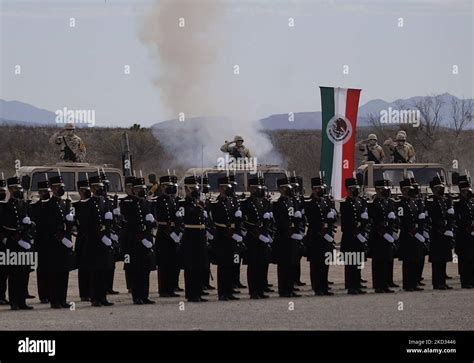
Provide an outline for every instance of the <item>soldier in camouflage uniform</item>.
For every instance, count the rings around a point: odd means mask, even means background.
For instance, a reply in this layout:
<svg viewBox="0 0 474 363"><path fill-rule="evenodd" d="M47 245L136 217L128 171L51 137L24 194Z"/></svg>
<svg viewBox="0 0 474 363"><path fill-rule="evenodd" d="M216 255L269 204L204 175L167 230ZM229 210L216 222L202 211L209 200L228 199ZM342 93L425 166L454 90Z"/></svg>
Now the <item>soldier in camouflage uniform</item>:
<svg viewBox="0 0 474 363"><path fill-rule="evenodd" d="M75 126L71 123L66 124L64 129L57 132L52 135L49 140L49 144L54 144L60 146L60 159L66 162L82 162L85 160L86 152L86 148L80 137L74 134Z"/></svg>
<svg viewBox="0 0 474 363"><path fill-rule="evenodd" d="M364 162L368 161L373 162L377 164L383 163L384 158L385 154L382 147L377 143L378 139L376 134L369 134L367 140L362 140L356 143L356 146L358 146L360 151L364 153Z"/></svg>
<svg viewBox="0 0 474 363"><path fill-rule="evenodd" d="M228 153L233 157L237 159L240 158L245 158L243 157L249 158L251 157L249 149L247 148L243 145L244 139L240 136L235 136L233 141L228 142L226 141L224 145L223 144L220 150Z"/></svg>
<svg viewBox="0 0 474 363"><path fill-rule="evenodd" d="M401 130L397 134L395 142L390 138L384 142L384 146L388 146L392 154L393 159L392 162L395 163L413 163L415 160L415 155L416 155L414 147L410 144L406 142L407 135L405 131Z"/></svg>

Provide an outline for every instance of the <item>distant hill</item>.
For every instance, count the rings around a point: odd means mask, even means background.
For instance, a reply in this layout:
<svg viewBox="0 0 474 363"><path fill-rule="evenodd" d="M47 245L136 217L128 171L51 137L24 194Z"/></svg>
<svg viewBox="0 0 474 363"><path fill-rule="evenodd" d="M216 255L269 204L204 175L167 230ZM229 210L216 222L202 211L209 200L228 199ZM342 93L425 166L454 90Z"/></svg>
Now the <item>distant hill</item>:
<svg viewBox="0 0 474 363"><path fill-rule="evenodd" d="M51 125L56 124L55 119L57 115L53 112L39 108L24 102L16 101L7 101L0 99L0 123L9 124L22 124L26 125L30 124L39 125Z"/></svg>

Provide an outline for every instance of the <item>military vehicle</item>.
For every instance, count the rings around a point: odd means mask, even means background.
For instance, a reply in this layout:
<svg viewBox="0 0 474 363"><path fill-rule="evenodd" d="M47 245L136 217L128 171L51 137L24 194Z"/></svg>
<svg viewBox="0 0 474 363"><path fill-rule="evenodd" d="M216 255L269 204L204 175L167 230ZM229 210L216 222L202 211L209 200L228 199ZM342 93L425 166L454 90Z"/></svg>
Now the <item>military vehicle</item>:
<svg viewBox="0 0 474 363"><path fill-rule="evenodd" d="M211 197L214 197L218 195L218 178L228 175L226 171L214 166L215 167L192 168L188 169L178 183L180 188L181 195L184 195L184 177L195 175L198 176L207 175L209 179ZM268 189L268 196L273 200L278 199L279 195L277 184L277 180L280 178L285 177L287 171L276 165L259 164L257 167L258 172L263 173L265 183ZM256 175L251 173L249 170L236 170L235 172L237 185L236 191L238 195L247 196L250 194L247 187L248 183L247 184L248 179ZM230 175L234 173L234 171L229 171Z"/></svg>
<svg viewBox="0 0 474 363"><path fill-rule="evenodd" d="M77 181L86 179L86 175L96 175L99 169L104 171L110 183L109 188L109 194L118 194L120 197L125 196L124 189L124 182L121 169L113 168L110 164L98 165L94 165L87 163L80 163L64 162L51 165L37 166L23 166L17 169L18 176L20 177L22 185L25 191L25 197L30 200L34 201L38 199L38 192L37 185L38 181L43 181L47 177L49 178L60 173L63 178L65 186L66 196L73 201L80 199L77 190Z"/></svg>
<svg viewBox="0 0 474 363"><path fill-rule="evenodd" d="M456 178L458 174L449 172L441 164L433 163L396 163L376 164L373 162L367 162L358 167L356 174L360 184L362 185L361 191L364 196L371 198L375 194L374 181L382 179L384 175L392 182L392 186L391 191L393 196L397 196L401 195L399 184L406 176L412 173L415 179L420 186L420 189L423 194L429 194L432 192L428 185L435 175L439 175L443 177L446 183L446 192L453 194L458 192L456 185Z"/></svg>

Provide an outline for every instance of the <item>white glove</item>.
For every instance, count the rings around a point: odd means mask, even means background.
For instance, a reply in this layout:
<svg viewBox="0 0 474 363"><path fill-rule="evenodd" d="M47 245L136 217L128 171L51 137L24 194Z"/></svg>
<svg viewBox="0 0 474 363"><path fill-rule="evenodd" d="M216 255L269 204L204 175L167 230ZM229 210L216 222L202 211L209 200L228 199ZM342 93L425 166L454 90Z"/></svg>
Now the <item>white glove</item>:
<svg viewBox="0 0 474 363"><path fill-rule="evenodd" d="M454 235L452 231L450 230L446 230L444 233L444 235L450 237L454 237Z"/></svg>
<svg viewBox="0 0 474 363"><path fill-rule="evenodd" d="M274 217L273 212L269 212L270 214L271 219L275 218Z"/></svg>
<svg viewBox="0 0 474 363"><path fill-rule="evenodd" d="M425 239L421 234L417 233L415 234L415 238L419 240L421 242L425 242Z"/></svg>
<svg viewBox="0 0 474 363"><path fill-rule="evenodd" d="M2 242L5 246L7 243L7 238L3 238Z"/></svg>
<svg viewBox="0 0 474 363"><path fill-rule="evenodd" d="M304 216L305 213L305 209L302 209L301 212Z"/></svg>
<svg viewBox="0 0 474 363"><path fill-rule="evenodd" d="M104 219L107 220L112 220L113 218L113 216L111 212L106 212L104 216Z"/></svg>
<svg viewBox="0 0 474 363"><path fill-rule="evenodd" d="M183 214L179 211L178 210L175 214L176 217L179 218L183 217Z"/></svg>
<svg viewBox="0 0 474 363"><path fill-rule="evenodd" d="M113 214L117 216L119 216L121 213L121 211L119 207L113 209Z"/></svg>
<svg viewBox="0 0 474 363"><path fill-rule="evenodd" d="M243 238L244 237L247 235L247 231L243 229L239 232L242 234Z"/></svg>
<svg viewBox="0 0 474 363"><path fill-rule="evenodd" d="M237 242L242 242L243 240L243 238L239 235L235 233L232 235L232 239L233 239Z"/></svg>
<svg viewBox="0 0 474 363"><path fill-rule="evenodd" d="M424 212L426 217L427 215L428 217L428 211L426 210Z"/></svg>
<svg viewBox="0 0 474 363"><path fill-rule="evenodd" d="M392 232L392 237L394 240L398 240L399 238L396 232Z"/></svg>
<svg viewBox="0 0 474 363"><path fill-rule="evenodd" d="M389 213L387 217L389 218L387 219L395 219L396 217L394 212L393 211Z"/></svg>
<svg viewBox="0 0 474 363"><path fill-rule="evenodd" d="M151 242L145 238L141 240L141 243L147 248L151 248L153 246L152 242Z"/></svg>
<svg viewBox="0 0 474 363"><path fill-rule="evenodd" d="M293 233L291 236L292 239L297 240L302 240L303 238L303 236L301 234L297 233Z"/></svg>
<svg viewBox="0 0 474 363"><path fill-rule="evenodd" d="M361 213L360 217L365 220L369 218L368 214L365 210L365 212Z"/></svg>
<svg viewBox="0 0 474 363"><path fill-rule="evenodd" d="M208 218L208 214L206 210L204 210L203 213L205 218L207 219Z"/></svg>
<svg viewBox="0 0 474 363"><path fill-rule="evenodd" d="M111 240L116 241L120 240L119 239L118 235L113 233L111 233L110 236Z"/></svg>
<svg viewBox="0 0 474 363"><path fill-rule="evenodd" d="M269 242L270 244L273 243L273 240L271 236L268 236Z"/></svg>
<svg viewBox="0 0 474 363"><path fill-rule="evenodd" d="M265 214L264 212L263 219L270 219L271 218L271 214L269 212L266 212Z"/></svg>
<svg viewBox="0 0 474 363"><path fill-rule="evenodd" d="M180 237L173 231L170 235L170 236L173 240L175 243L179 243L180 241Z"/></svg>
<svg viewBox="0 0 474 363"><path fill-rule="evenodd" d="M29 250L31 247L30 243L27 242L21 239L18 242L19 245L23 248L27 250Z"/></svg>
<svg viewBox="0 0 474 363"><path fill-rule="evenodd" d="M101 240L103 244L107 246L111 246L112 244L112 240L106 236L104 235Z"/></svg>
<svg viewBox="0 0 474 363"><path fill-rule="evenodd" d="M418 219L423 220L426 218L426 214L425 213L421 213L418 215Z"/></svg>
<svg viewBox="0 0 474 363"><path fill-rule="evenodd" d="M235 213L235 217L237 218L241 218L242 216L242 212L239 208Z"/></svg>
<svg viewBox="0 0 474 363"><path fill-rule="evenodd" d="M448 209L447 212L449 214L453 215L454 214L454 210L452 207Z"/></svg>
<svg viewBox="0 0 474 363"><path fill-rule="evenodd" d="M386 239L388 242L393 243L394 241L394 239L391 235L387 233L386 232L383 236L385 240Z"/></svg>
<svg viewBox="0 0 474 363"><path fill-rule="evenodd" d="M296 211L294 214L294 217L297 218L302 218L302 213L300 211Z"/></svg>
<svg viewBox="0 0 474 363"><path fill-rule="evenodd" d="M66 220L69 222L73 222L74 220L74 215L71 213L70 213L66 215Z"/></svg>
<svg viewBox="0 0 474 363"><path fill-rule="evenodd" d="M64 237L61 242L62 242L62 244L68 248L72 248L73 244L70 240Z"/></svg>
<svg viewBox="0 0 474 363"><path fill-rule="evenodd" d="M367 241L365 237L361 234L359 233L357 236L358 240L363 243L365 243Z"/></svg>
<svg viewBox="0 0 474 363"><path fill-rule="evenodd" d="M429 233L427 231L423 231L423 237L424 235L425 239L429 239L430 237Z"/></svg>
<svg viewBox="0 0 474 363"><path fill-rule="evenodd" d="M327 218L329 219L333 219L335 218L335 214L332 209L327 215Z"/></svg>
<svg viewBox="0 0 474 363"><path fill-rule="evenodd" d="M32 245L33 245L35 241L33 240L35 239L30 239L29 243Z"/></svg>
<svg viewBox="0 0 474 363"><path fill-rule="evenodd" d="M262 234L259 235L259 240L265 243L269 243L270 241L270 239Z"/></svg>
<svg viewBox="0 0 474 363"><path fill-rule="evenodd" d="M26 225L30 225L31 223L31 219L27 216L25 216L22 221L22 223Z"/></svg>
<svg viewBox="0 0 474 363"><path fill-rule="evenodd" d="M329 234L325 234L323 237L326 241L331 242L333 242L334 241L333 236L332 238Z"/></svg>
<svg viewBox="0 0 474 363"><path fill-rule="evenodd" d="M472 231L471 234L471 236L474 236L474 231ZM6 243L6 242L5 241L5 243Z"/></svg>
<svg viewBox="0 0 474 363"><path fill-rule="evenodd" d="M145 219L146 221L151 223L154 222L155 218L154 220L154 216L150 213L148 213L145 217Z"/></svg>
<svg viewBox="0 0 474 363"><path fill-rule="evenodd" d="M208 231L206 231L206 235L208 240L210 240L210 241L214 239L214 236Z"/></svg>

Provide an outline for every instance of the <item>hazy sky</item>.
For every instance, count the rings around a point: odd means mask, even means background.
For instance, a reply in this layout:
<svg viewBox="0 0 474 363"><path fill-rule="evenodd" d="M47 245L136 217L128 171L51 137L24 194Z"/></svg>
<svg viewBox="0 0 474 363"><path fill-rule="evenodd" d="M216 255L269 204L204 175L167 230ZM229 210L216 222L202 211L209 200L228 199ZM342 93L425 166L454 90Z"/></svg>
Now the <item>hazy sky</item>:
<svg viewBox="0 0 474 363"><path fill-rule="evenodd" d="M308 0L304 1L276 0L266 1L220 1L224 8L218 19L211 19L221 44L213 63L209 94L218 103L229 104L228 113L233 116L242 109L241 117L260 118L271 114L320 110L319 85L362 88L361 104L377 97L389 101L419 95L448 92L459 97L474 97L473 46L473 0L339 1ZM94 109L98 126L116 125L127 126L134 122L146 125L176 117L163 99L159 88L153 82L162 70L149 47L140 40L144 19L150 12L154 2L143 0L75 0L0 0L1 24L1 77L0 98L25 102L53 111L67 107L71 109ZM202 42L213 41L213 36L203 33ZM14 75L15 65L21 65L21 75ZM131 65L131 74L124 74L124 65ZM453 64L459 66L459 74L452 75ZM240 65L240 75L233 74L235 64ZM294 17L295 26L290 28L287 21ZM349 74L343 74L343 65L349 65ZM75 18L76 27L69 27L71 17ZM399 18L403 18L403 27L399 27ZM222 107L215 110L222 115Z"/></svg>

